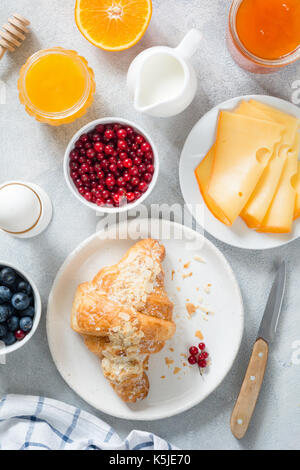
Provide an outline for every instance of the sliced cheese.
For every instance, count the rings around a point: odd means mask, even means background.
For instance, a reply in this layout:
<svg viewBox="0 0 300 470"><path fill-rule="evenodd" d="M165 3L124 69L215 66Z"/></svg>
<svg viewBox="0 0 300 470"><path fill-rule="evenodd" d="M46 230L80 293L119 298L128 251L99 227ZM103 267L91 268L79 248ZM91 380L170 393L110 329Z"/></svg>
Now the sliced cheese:
<svg viewBox="0 0 300 470"><path fill-rule="evenodd" d="M287 157L289 151L291 151L299 124L298 119L273 108L253 100L250 102L242 102L235 112L261 119L273 121L278 123L284 125L284 131L281 142L275 148L272 156L248 202L241 213L241 216L250 228L258 228L262 222L272 201L278 186L280 179Z"/></svg>
<svg viewBox="0 0 300 470"><path fill-rule="evenodd" d="M270 207L261 225L258 230L260 232L283 233L288 233L291 231L293 222L296 199L296 191L293 185L293 181L297 175L298 167L298 160L300 140L299 134L297 134L293 151L288 155L279 184L278 188Z"/></svg>
<svg viewBox="0 0 300 470"><path fill-rule="evenodd" d="M275 145L281 141L281 135L284 131L283 126L272 122L253 118L225 111L221 111L219 118L214 158L207 192L220 213L232 223L236 220L249 199L273 153Z"/></svg>
<svg viewBox="0 0 300 470"><path fill-rule="evenodd" d="M269 163L263 173L249 200L240 215L247 224L249 228L259 228L271 204L279 183L287 157L287 152L280 154L279 149L275 150Z"/></svg>
<svg viewBox="0 0 300 470"><path fill-rule="evenodd" d="M218 207L215 205L213 200L208 196L207 191L213 163L215 147L213 146L197 167L195 170L195 174L199 187L201 193L205 203L210 211L214 214L213 215L223 223L230 226L230 221L225 217L223 213L219 211Z"/></svg>
<svg viewBox="0 0 300 470"><path fill-rule="evenodd" d="M248 103L262 111L269 116L269 119L284 125L286 129L284 136L284 142L291 146L294 142L296 134L299 129L299 121L296 117L283 112L280 110L267 105L266 104L252 99Z"/></svg>
<svg viewBox="0 0 300 470"><path fill-rule="evenodd" d="M293 185L295 189L296 193L296 200L294 214L294 219L298 219L296 218L300 217L300 162L298 162L298 170L296 175L293 180Z"/></svg>

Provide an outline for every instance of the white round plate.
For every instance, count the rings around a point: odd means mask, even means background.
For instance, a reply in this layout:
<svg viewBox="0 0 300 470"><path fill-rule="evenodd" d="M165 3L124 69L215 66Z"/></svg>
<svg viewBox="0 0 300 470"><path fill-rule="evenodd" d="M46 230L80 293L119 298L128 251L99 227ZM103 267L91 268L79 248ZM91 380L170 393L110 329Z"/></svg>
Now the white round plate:
<svg viewBox="0 0 300 470"><path fill-rule="evenodd" d="M299 220L294 222L293 231L289 234L269 234L259 233L248 228L244 221L240 218L230 227L226 226L214 217L205 204L201 194L194 174L194 170L207 153L215 140L215 136L217 120L220 110L233 110L243 100L255 99L293 115L300 119L300 109L291 103L278 98L262 95L248 95L231 99L215 107L201 118L191 131L185 143L181 156L179 170L180 185L185 203L193 206L203 204L203 213L195 216L198 223L209 233L216 238L230 245L246 249L255 249L260 250L274 248L286 244L300 236L300 224Z"/></svg>
<svg viewBox="0 0 300 470"><path fill-rule="evenodd" d="M87 402L99 410L116 417L133 420L153 420L173 416L190 408L204 400L221 382L229 371L238 352L243 332L244 319L242 298L232 270L222 254L213 244L194 231L181 225L171 222L151 219L151 233L147 220L131 221L128 225L120 224L123 234L123 239L111 239L115 225L106 232L98 232L81 244L66 260L57 275L49 299L47 317L47 331L49 346L55 363L60 373L71 388ZM167 342L163 350L150 358L148 372L150 385L148 398L135 404L126 404L117 396L103 375L99 359L85 347L82 337L70 328L70 316L73 298L78 284L92 279L103 266L115 264L139 238L146 238L150 235L161 240L166 248L166 258L164 262L166 289L175 306L174 311L174 319L177 328L175 336ZM188 366L186 355L191 345L198 344L200 340L195 337L195 331L201 331L210 356L211 364L201 377L197 366ZM187 302L199 306L203 297L203 305L214 313L207 314L199 309L190 318L185 307ZM161 229L165 230L163 238L154 234L161 233ZM196 261L193 256L200 256L204 262ZM209 282L211 286L211 292L207 294ZM169 229L171 232L170 236L165 235Z"/></svg>

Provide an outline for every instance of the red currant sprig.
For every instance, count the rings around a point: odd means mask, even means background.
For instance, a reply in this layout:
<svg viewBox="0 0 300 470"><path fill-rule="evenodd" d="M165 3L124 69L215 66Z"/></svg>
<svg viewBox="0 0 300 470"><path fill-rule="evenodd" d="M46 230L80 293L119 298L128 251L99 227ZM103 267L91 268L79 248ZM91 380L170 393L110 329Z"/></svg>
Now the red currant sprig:
<svg viewBox="0 0 300 470"><path fill-rule="evenodd" d="M197 363L200 368L203 369L207 367L207 359L209 355L209 354L206 350L205 352L206 347L205 343L199 343L198 347L192 345L189 349L190 357L189 355L188 361L191 365L195 365Z"/></svg>

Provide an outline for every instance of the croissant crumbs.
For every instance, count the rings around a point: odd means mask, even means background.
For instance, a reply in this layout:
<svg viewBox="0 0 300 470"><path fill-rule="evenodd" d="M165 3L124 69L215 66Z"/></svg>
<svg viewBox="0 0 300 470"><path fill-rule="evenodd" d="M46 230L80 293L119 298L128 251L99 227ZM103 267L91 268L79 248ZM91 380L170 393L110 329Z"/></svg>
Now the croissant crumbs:
<svg viewBox="0 0 300 470"><path fill-rule="evenodd" d="M72 328L84 336L86 346L101 359L102 368L104 375L110 382L115 391L124 401L133 402L144 398L148 395L149 383L145 371L148 367L148 361L149 355L158 352L163 348L165 341L175 334L175 325L172 320L173 305L168 298L164 290L164 274L161 263L165 255L164 247L152 239L147 239L139 242L131 248L117 265L104 268L99 272L91 283L84 283L78 287L73 304L72 315Z"/></svg>

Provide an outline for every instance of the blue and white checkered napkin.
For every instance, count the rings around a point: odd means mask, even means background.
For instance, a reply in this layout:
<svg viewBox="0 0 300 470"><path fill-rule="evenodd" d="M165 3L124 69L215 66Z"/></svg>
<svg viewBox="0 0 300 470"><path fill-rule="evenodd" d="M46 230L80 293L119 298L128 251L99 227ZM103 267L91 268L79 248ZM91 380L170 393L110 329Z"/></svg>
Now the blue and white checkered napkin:
<svg viewBox="0 0 300 470"><path fill-rule="evenodd" d="M22 450L26 449L35 450L45 449L50 450L58 450L62 449L69 450L171 450L176 448L160 438L147 432L133 430L123 442L111 427L101 420L82 410L58 401L41 397L17 395L5 395L0 401L0 450Z"/></svg>

